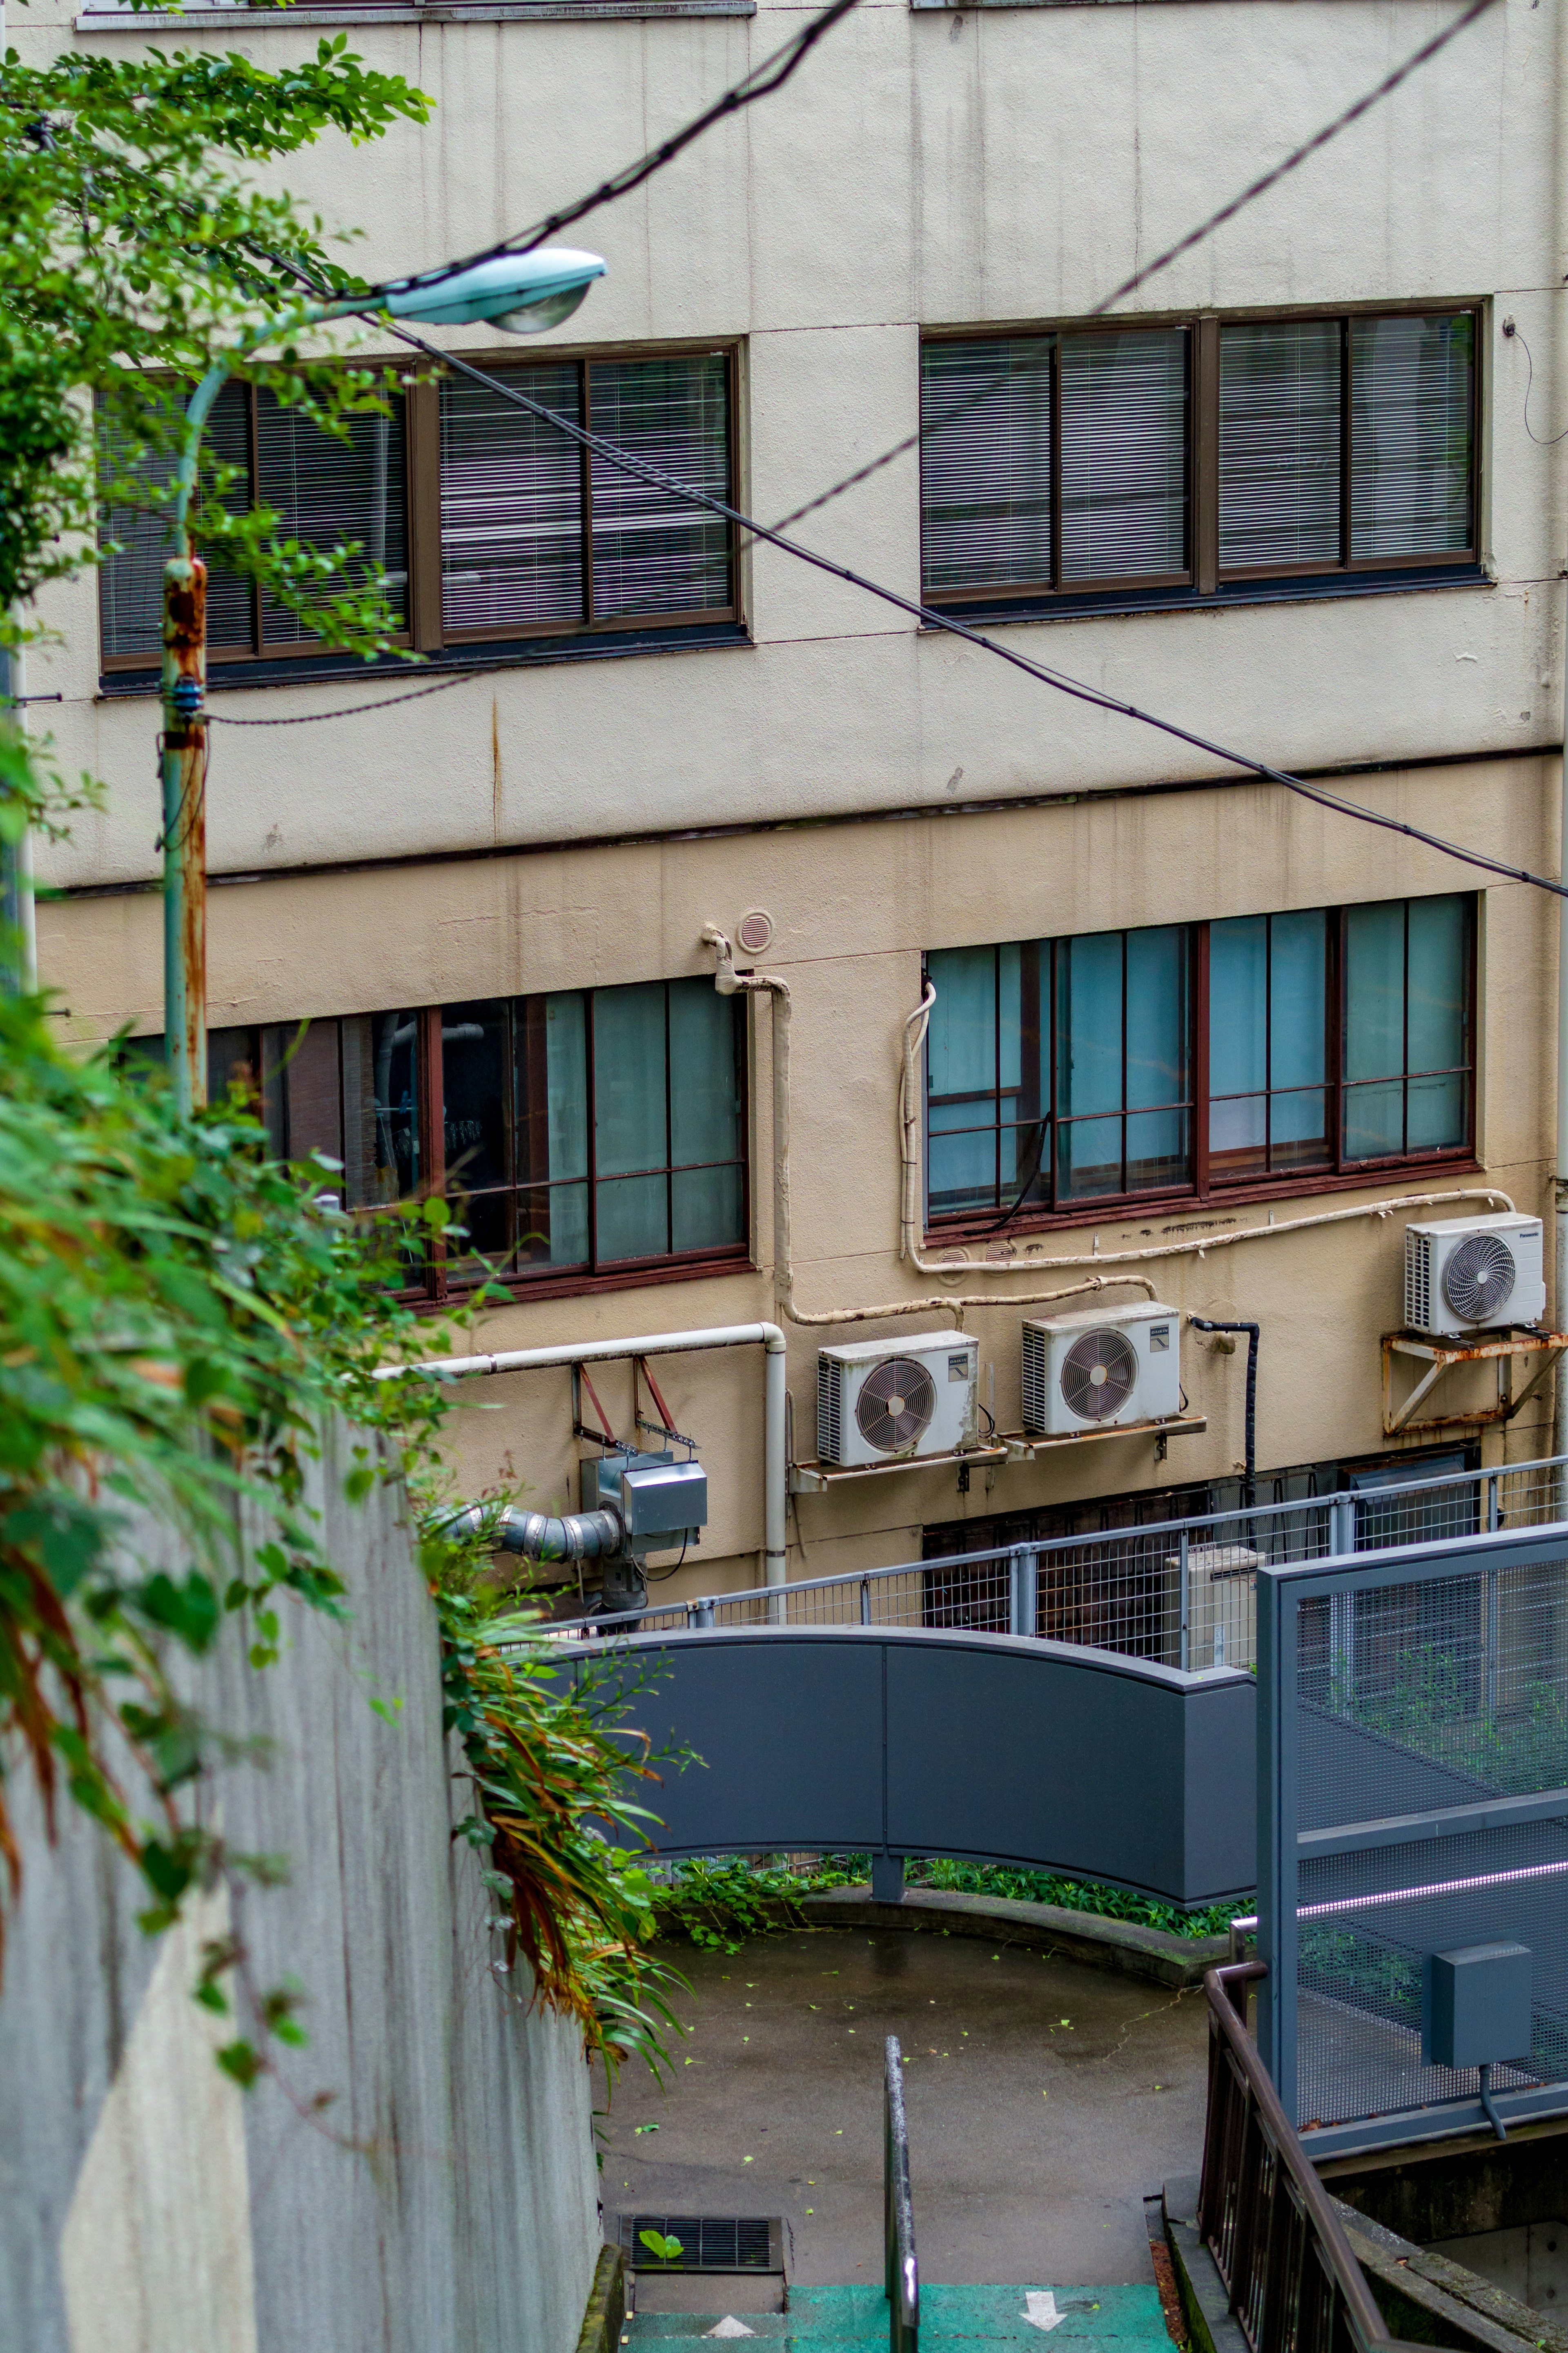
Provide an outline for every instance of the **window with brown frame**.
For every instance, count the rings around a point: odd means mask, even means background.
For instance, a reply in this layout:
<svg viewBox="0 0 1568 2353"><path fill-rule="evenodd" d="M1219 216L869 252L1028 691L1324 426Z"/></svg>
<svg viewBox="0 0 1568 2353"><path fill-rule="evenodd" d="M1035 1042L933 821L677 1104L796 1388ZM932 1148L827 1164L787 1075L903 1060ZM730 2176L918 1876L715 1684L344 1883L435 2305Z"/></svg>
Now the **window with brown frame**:
<svg viewBox="0 0 1568 2353"><path fill-rule="evenodd" d="M926 1044L928 1217L993 1227L1014 1217L1073 1214L1088 1204L1212 1196L1240 1186L1300 1189L1385 1165L1467 1156L1473 1147L1475 901L1458 894L928 953L926 972L936 991Z"/></svg>
<svg viewBox="0 0 1568 2353"><path fill-rule="evenodd" d="M405 628L397 641L431 654L471 645L718 628L739 625L732 530L723 520L616 467L497 391L457 375L394 395L390 415L354 416L345 442L260 389L232 383L220 395L205 436L208 454L239 480L232 501L247 498L279 511L283 533L324 550L354 543ZM728 501L732 493L732 353L706 351L486 362L486 374L575 425L594 429L666 472ZM145 670L159 659L166 519L162 508L113 507L104 516L104 539L114 543L100 571L104 671ZM215 568L209 586L209 659L216 665L323 657L294 616L255 594L249 583Z"/></svg>
<svg viewBox="0 0 1568 2353"><path fill-rule="evenodd" d="M922 567L925 596L940 605L1237 594L1271 580L1361 581L1476 567L1477 317L1469 308L1287 319L1190 321L926 342L922 348Z"/></svg>
<svg viewBox="0 0 1568 2353"><path fill-rule="evenodd" d="M743 997L721 997L709 979L683 979L313 1020L309 1024L209 1033L209 1092L216 1099L235 1082L258 1096L271 1150L284 1159L321 1158L322 1188L361 1212L427 1192L445 1193L467 1237L442 1244L415 1282L433 1294L493 1272L510 1281L564 1284L746 1259L748 1234ZM132 1040L132 1054L156 1061L162 1039Z"/></svg>

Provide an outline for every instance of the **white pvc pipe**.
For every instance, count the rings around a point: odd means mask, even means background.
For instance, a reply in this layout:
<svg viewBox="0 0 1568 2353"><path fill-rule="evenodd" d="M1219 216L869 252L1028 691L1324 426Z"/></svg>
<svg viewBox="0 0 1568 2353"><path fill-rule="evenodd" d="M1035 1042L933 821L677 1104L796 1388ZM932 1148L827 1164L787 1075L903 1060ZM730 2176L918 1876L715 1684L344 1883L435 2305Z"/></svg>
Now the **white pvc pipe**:
<svg viewBox="0 0 1568 2353"><path fill-rule="evenodd" d="M679 1354L756 1345L764 1348L764 1468L763 1586L782 1586L785 1581L786 1526L786 1338L781 1327L770 1321L562 1345L378 1366L374 1377L388 1378L412 1372L450 1380L647 1356Z"/></svg>

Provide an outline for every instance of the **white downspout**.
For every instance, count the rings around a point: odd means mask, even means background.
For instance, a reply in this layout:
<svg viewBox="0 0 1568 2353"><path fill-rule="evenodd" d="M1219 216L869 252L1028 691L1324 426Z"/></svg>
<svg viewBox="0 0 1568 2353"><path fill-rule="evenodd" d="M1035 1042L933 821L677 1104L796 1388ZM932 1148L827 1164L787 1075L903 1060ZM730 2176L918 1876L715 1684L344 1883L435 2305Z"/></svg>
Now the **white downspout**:
<svg viewBox="0 0 1568 2353"><path fill-rule="evenodd" d="M764 1409L763 1586L782 1586L785 1581L786 1525L786 1366L784 1333L775 1323L758 1323L584 1342L378 1366L374 1377L382 1380L412 1372L449 1380L637 1356L677 1354L759 1345L764 1349Z"/></svg>

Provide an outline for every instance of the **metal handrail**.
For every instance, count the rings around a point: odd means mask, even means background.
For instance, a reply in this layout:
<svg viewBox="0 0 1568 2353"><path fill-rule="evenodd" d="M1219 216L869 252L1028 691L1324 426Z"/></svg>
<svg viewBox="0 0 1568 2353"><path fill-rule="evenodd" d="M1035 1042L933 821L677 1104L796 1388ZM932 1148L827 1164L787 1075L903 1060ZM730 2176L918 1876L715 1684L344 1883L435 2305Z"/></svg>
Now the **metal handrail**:
<svg viewBox="0 0 1568 2353"><path fill-rule="evenodd" d="M900 2047L897 2037L889 2036L885 2044L884 2175L885 2242L885 2286L889 2316L889 2353L918 2353L919 2315L919 2276L912 2221L908 2132L903 2096Z"/></svg>
<svg viewBox="0 0 1568 2353"><path fill-rule="evenodd" d="M1357 1507L1401 1504L1432 1493L1474 1487L1479 1515L1489 1528L1500 1521L1499 1482L1568 1469L1568 1454L1466 1472L1450 1472L1424 1480L1269 1503L1260 1502L1169 1521L1132 1524L1066 1536L1005 1546L790 1582L778 1587L749 1588L623 1611L553 1622L549 1632L631 1632L644 1619L684 1617L687 1627L702 1631L713 1628L715 1609L776 1605L784 1609L800 1596L834 1589L858 1589L861 1622L869 1622L868 1596L872 1587L896 1577L1010 1562L1023 1550L1038 1567L1053 1556L1132 1542L1151 1547L1165 1541L1184 1556L1196 1538L1265 1522L1293 1523L1312 1513L1331 1514L1330 1556L1355 1548Z"/></svg>
<svg viewBox="0 0 1568 2353"><path fill-rule="evenodd" d="M1283 2107L1246 2023L1247 1986L1268 1974L1266 1963L1253 1961L1215 1968L1205 1974L1210 2033L1207 2112L1197 2221L1200 2233L1215 2260L1232 2311L1253 2353L1279 2353L1287 2347L1311 2348L1314 2353L1383 2353L1405 2346L1388 2329L1318 2175Z"/></svg>

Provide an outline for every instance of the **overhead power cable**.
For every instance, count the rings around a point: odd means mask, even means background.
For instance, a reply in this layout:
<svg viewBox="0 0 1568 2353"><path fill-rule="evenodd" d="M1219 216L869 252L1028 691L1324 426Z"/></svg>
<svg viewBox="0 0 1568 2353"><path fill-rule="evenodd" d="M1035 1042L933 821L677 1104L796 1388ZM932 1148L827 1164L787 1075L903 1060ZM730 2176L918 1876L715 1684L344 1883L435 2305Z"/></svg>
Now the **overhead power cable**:
<svg viewBox="0 0 1568 2353"><path fill-rule="evenodd" d="M515 232L489 248L426 273L389 282L387 286L437 285L458 272L504 254L529 251L595 211L623 197L662 170L716 124L784 86L826 33L858 4L858 0L833 0L782 46L688 123L635 162L623 167L588 194L524 230Z"/></svg>
<svg viewBox="0 0 1568 2353"><path fill-rule="evenodd" d="M1494 0L1471 0L1471 5L1439 33L1429 39L1379 82L1196 227L1136 270L1082 316L1091 319L1101 316L1225 226L1383 100L1494 4ZM921 427L785 516L773 527L781 531L790 528L941 432L946 431L971 409L983 404L1005 379L997 375L931 427Z"/></svg>
<svg viewBox="0 0 1568 2353"><path fill-rule="evenodd" d="M1317 805L1413 840L1476 869L1568 898L1568 885L1498 860L1354 802L1251 755L1237 752L1176 723L1039 662L940 610L901 594L755 521L716 495L678 480L641 458L555 412L452 353L440 351L409 330L396 326L399 338L542 421L616 467L689 503L706 509L749 533L827 575L842 580L928 626L974 645L1030 677L1094 708L1142 723Z"/></svg>

